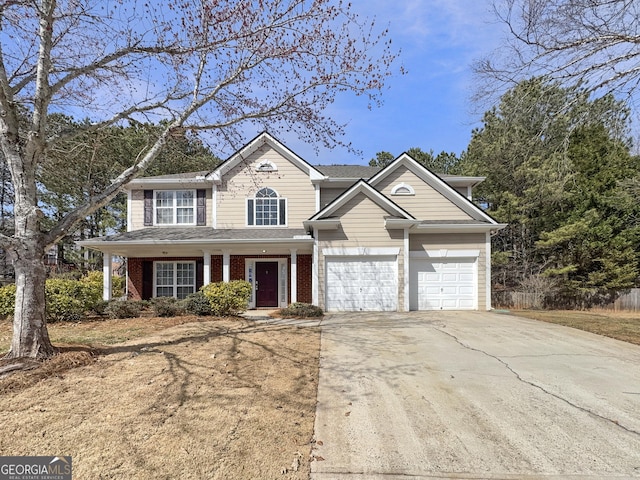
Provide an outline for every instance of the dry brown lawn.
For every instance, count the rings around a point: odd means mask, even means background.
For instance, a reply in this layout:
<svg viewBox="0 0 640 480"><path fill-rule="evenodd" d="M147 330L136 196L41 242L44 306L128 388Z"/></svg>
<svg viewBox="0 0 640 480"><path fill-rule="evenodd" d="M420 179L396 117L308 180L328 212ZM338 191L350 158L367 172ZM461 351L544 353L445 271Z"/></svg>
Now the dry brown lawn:
<svg viewBox="0 0 640 480"><path fill-rule="evenodd" d="M620 312L600 310L586 311L565 311L519 310L514 310L510 313L515 315L542 321L564 325L635 344L640 345L640 312Z"/></svg>
<svg viewBox="0 0 640 480"><path fill-rule="evenodd" d="M318 374L319 328L260 324L244 319L199 319L195 317L179 317L174 319L147 318L50 325L50 333L54 344L66 344L62 354L30 371L16 373L0 379L0 455L72 455L74 479L305 479L309 477ZM11 326L5 322L0 325L0 349L6 350Z"/></svg>

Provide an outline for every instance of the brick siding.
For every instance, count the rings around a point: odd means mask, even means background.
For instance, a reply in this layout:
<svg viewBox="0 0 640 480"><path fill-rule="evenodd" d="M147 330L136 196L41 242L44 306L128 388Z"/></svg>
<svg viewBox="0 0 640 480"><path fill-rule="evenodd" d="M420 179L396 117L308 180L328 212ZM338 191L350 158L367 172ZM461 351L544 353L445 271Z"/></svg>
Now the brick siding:
<svg viewBox="0 0 640 480"><path fill-rule="evenodd" d="M194 261L201 260L201 257L149 257L147 258L128 258L127 262L128 270L128 298L138 300L142 298L143 274L143 261ZM297 256L297 301L311 304L312 298L312 255L301 254ZM245 276L245 259L250 258L254 259L267 258L287 258L289 277L286 285L290 285L291 260L289 255L230 255L230 280L243 280ZM211 282L220 282L223 278L223 255L211 255ZM291 298L290 287L286 298Z"/></svg>

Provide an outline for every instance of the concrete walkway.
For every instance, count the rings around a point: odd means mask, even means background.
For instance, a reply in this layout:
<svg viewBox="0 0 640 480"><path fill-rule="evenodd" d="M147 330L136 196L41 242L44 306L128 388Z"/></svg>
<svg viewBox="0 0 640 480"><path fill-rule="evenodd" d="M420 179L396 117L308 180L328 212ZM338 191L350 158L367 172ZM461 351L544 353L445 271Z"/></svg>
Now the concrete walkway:
<svg viewBox="0 0 640 480"><path fill-rule="evenodd" d="M583 479L640 477L640 347L572 329L501 314L476 312L413 312L409 313L328 315L323 322L320 377L311 480L452 478L471 479Z"/></svg>
<svg viewBox="0 0 640 480"><path fill-rule="evenodd" d="M287 318L281 318L271 315L278 310L267 310L269 309L259 310L256 309L252 310L247 310L240 315L243 317L255 321L258 323L265 323L275 325L291 325L305 327L319 327L323 318L309 318L305 319Z"/></svg>

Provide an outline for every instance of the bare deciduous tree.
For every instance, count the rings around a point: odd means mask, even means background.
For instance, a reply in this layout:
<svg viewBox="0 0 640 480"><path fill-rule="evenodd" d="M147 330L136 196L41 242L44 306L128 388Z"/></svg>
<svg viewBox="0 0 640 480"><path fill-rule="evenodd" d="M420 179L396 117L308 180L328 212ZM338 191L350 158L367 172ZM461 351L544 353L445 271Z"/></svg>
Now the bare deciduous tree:
<svg viewBox="0 0 640 480"><path fill-rule="evenodd" d="M495 14L499 21L507 26L510 34L504 45L490 56L477 62L475 66L476 72L485 79L478 97L492 97L526 78L543 76L568 86L579 85L589 92L614 93L631 97L638 87L640 80L640 3L634 0L497 0L492 4Z"/></svg>
<svg viewBox="0 0 640 480"><path fill-rule="evenodd" d="M0 145L9 169L14 189L15 235L0 234L0 246L10 255L15 268L17 291L11 357L46 357L56 353L46 331L44 290L45 270L43 259L46 249L74 229L83 218L111 200L124 185L152 163L173 131L213 129L221 140L236 139L249 121L276 131L293 131L307 140L330 146L340 142L343 127L326 116L326 109L341 92L367 96L374 104L389 74L394 57L384 31L377 33L372 21L361 22L341 0L177 0L167 3L119 0L0 0ZM36 178L48 151L71 136L63 131L52 134L46 122L52 111L91 117L90 130L97 130L127 120L167 120L156 142L139 152L135 165L122 172L101 192L67 214L48 230L43 227Z"/></svg>

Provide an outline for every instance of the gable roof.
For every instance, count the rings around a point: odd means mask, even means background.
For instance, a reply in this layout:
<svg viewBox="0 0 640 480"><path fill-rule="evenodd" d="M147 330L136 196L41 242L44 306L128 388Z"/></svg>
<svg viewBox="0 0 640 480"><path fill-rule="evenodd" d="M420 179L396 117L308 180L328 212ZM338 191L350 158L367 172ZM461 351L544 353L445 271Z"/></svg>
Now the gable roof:
<svg viewBox="0 0 640 480"><path fill-rule="evenodd" d="M310 176L311 181L317 181L322 180L326 177L319 171L267 132L261 133L239 150L221 164L212 172L205 177L212 182L220 184L223 176L255 152L264 145L268 145L276 151L283 157L299 168Z"/></svg>
<svg viewBox="0 0 640 480"><path fill-rule="evenodd" d="M386 211L393 217L403 219L415 221L415 217L370 185L364 180L359 180L350 188L310 218L309 221L313 221L320 220L324 218L329 218L341 207L358 194L362 193Z"/></svg>
<svg viewBox="0 0 640 480"><path fill-rule="evenodd" d="M431 187L450 201L464 212L474 219L479 221L497 225L498 222L479 208L440 177L415 160L408 153L404 153L368 180L369 184L374 187L383 179L399 168L404 166Z"/></svg>

